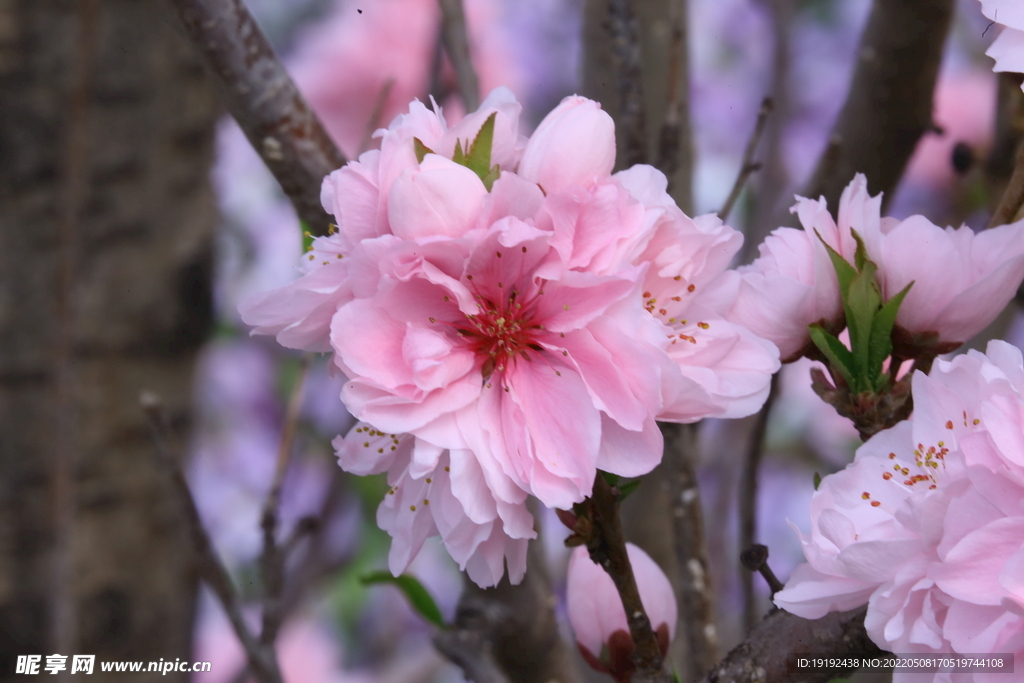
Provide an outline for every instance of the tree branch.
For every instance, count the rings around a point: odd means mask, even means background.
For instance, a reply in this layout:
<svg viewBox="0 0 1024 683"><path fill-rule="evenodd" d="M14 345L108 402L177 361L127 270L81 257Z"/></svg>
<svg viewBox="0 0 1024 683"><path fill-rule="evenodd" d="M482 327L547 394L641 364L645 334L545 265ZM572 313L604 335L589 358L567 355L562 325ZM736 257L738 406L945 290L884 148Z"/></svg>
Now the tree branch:
<svg viewBox="0 0 1024 683"><path fill-rule="evenodd" d="M818 620L807 620L784 611L776 609L757 625L743 642L735 648L709 673L704 677L702 683L823 683L852 673L849 669L809 670L791 670L787 665L788 654L827 653L834 656L858 653L865 654L882 654L881 650L869 639L863 626L867 606L847 612L833 612Z"/></svg>
<svg viewBox="0 0 1024 683"><path fill-rule="evenodd" d="M753 159L767 123L769 115L773 111L774 104L771 97L766 97L762 102L754 127L745 149L738 174L728 197L719 213L720 219L725 222L751 174L760 169L762 164L755 163Z"/></svg>
<svg viewBox="0 0 1024 683"><path fill-rule="evenodd" d="M612 580L622 602L633 646L632 663L636 667L631 679L633 683L669 683L672 679L664 670L661 649L641 599L633 570L627 552L619 510L619 491L608 484L602 473L598 471L591 496L575 506L573 510L579 513L575 527L576 535L567 540L567 546L585 543L592 561L602 567Z"/></svg>
<svg viewBox="0 0 1024 683"><path fill-rule="evenodd" d="M746 455L746 459L741 474L739 497L739 547L741 552L754 544L756 540L757 522L757 496L759 468L763 452L766 431L772 405L778 390L779 381L779 373L772 376L769 393L764 405L756 416ZM744 624L748 630L757 624L759 617L754 587L752 571L744 568L740 571L744 602Z"/></svg>
<svg viewBox="0 0 1024 683"><path fill-rule="evenodd" d="M687 0L670 0L669 19L671 30L668 59L667 99L664 119L660 132L656 167L669 179L669 192L683 211L688 214L693 212L692 185L693 149L689 105L688 5Z"/></svg>
<svg viewBox="0 0 1024 683"><path fill-rule="evenodd" d="M843 190L857 172L866 173L871 193L885 192L884 202L890 200L920 137L932 127L933 92L955 5L954 0L875 0L858 51L858 62L845 103L830 136L835 146L835 159L830 158L832 151L827 148L803 194L814 199L823 194L831 206L836 206Z"/></svg>
<svg viewBox="0 0 1024 683"><path fill-rule="evenodd" d="M325 235L330 220L320 204L320 189L324 176L345 164L347 160L331 140L279 61L270 44L241 0L168 0L181 21L186 33L199 51L228 109L295 207L299 217L313 234Z"/></svg>
<svg viewBox="0 0 1024 683"><path fill-rule="evenodd" d="M144 392L140 397L140 404L148 419L156 448L158 461L170 480L177 498L196 552L199 572L221 603L246 654L251 670L260 683L283 683L272 644L268 645L261 644L250 631L242 615L240 600L227 572L217 556L212 543L203 525L187 482L177 460L171 453L167 444L167 428L161 398L149 392Z"/></svg>
<svg viewBox="0 0 1024 683"><path fill-rule="evenodd" d="M618 136L624 139L624 158L620 160L619 166L626 168L638 163L645 163L647 159L646 117L643 93L643 81L642 60L636 20L633 14L630 0L609 0L609 31L619 99Z"/></svg>
<svg viewBox="0 0 1024 683"><path fill-rule="evenodd" d="M709 562L704 534L703 508L694 466L698 447L698 425L661 424L665 441L665 456L668 466L670 497L673 507L672 513L674 545L680 575L678 600L681 626L684 631L688 655L684 663L683 681L698 681L714 665L718 657L718 636L715 621L713 592L710 580Z"/></svg>
<svg viewBox="0 0 1024 683"><path fill-rule="evenodd" d="M277 542L278 513L284 480L291 457L293 442L300 411L305 380L309 366L309 354L303 354L298 375L292 388L286 411L278 453L274 477L261 514L261 527L263 534L263 547L260 559L263 587L263 610L260 642L265 645L273 645L285 615L283 596L285 565L287 557L284 547Z"/></svg>
<svg viewBox="0 0 1024 683"><path fill-rule="evenodd" d="M475 111L480 106L480 90L479 81L472 62L466 20L462 0L438 0L442 14L441 36L443 44L455 70L461 96L467 113Z"/></svg>

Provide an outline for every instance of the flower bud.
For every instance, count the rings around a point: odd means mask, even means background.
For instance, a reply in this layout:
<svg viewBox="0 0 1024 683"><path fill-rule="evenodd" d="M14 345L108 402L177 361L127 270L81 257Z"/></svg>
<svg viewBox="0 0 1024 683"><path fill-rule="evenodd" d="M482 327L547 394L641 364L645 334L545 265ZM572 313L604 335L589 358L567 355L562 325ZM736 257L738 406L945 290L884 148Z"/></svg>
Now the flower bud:
<svg viewBox="0 0 1024 683"><path fill-rule="evenodd" d="M632 654L634 647L622 601L611 578L604 569L591 560L585 546L576 548L571 556L568 568L567 603L568 614L582 656L596 670L607 673L620 682L628 681L634 669ZM658 639L663 657L675 633L677 618L676 600L669 580L655 562L637 546L627 543L627 552L639 590L642 603Z"/></svg>

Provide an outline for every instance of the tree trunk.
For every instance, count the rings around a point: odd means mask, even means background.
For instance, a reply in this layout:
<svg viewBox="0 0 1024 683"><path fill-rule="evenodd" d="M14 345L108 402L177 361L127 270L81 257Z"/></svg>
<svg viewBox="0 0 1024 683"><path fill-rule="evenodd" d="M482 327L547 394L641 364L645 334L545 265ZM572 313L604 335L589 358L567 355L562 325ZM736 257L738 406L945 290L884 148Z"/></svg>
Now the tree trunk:
<svg viewBox="0 0 1024 683"><path fill-rule="evenodd" d="M17 654L67 655L68 675L73 654L96 654L95 681L124 675L100 673L102 660L189 660L196 581L192 559L168 485L159 474L138 396L144 388L161 394L168 408L180 446L190 421L191 379L196 352L211 325L211 236L217 214L208 178L217 105L191 48L175 30L162 4L140 0L0 0L0 680L13 679ZM140 674L131 680L186 680L187 675Z"/></svg>

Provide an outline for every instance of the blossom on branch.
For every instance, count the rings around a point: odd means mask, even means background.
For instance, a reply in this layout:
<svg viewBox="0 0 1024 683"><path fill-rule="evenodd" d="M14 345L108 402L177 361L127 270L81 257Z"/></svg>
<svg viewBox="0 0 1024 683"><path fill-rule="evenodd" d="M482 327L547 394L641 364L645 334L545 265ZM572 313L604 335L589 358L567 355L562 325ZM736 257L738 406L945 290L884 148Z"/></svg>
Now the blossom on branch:
<svg viewBox="0 0 1024 683"><path fill-rule="evenodd" d="M968 226L940 228L921 215L902 220L881 216L881 195L870 196L865 176L859 173L842 193L837 220L833 220L823 198L816 201L800 198L793 209L805 229L779 228L760 245L761 257L719 286L729 303L728 318L777 343L784 359L795 360L811 348L807 326L816 322L833 334L844 326L843 307L836 275L825 245L852 264L856 249L854 232L864 241L867 258L877 266L877 281L883 302L892 299L912 283L898 311L893 336L896 354L906 358L950 352L982 330L1010 301L1024 277L1024 221L975 233Z"/></svg>
<svg viewBox="0 0 1024 683"><path fill-rule="evenodd" d="M802 617L816 619L827 613L869 605L865 625L872 640L885 650L910 653L949 652L965 653L1024 652L1024 614L1018 570L1024 557L1024 366L1019 349L994 340L985 355L972 351L951 361L938 361L930 376L917 372L913 378L914 418L876 435L858 450L855 461L843 471L825 477L811 500L811 534L800 536L808 563L797 567L784 590L775 595L776 605ZM998 680L998 674L974 673L972 680L979 683Z"/></svg>
<svg viewBox="0 0 1024 683"><path fill-rule="evenodd" d="M629 681L634 669L632 658L634 647L621 597L608 573L591 559L586 546L578 546L570 557L567 576L566 601L568 614L582 657L596 670L609 674L617 681ZM675 633L677 624L677 606L675 596L668 578L649 555L632 543L626 543L626 550L636 581L642 604L658 640L662 655L666 655Z"/></svg>
<svg viewBox="0 0 1024 683"><path fill-rule="evenodd" d="M241 308L244 320L287 346L333 352L335 365L348 378L341 399L362 423L337 444L341 466L356 473L387 472L391 488L377 519L392 536L391 569L400 573L429 535L439 534L451 554L481 586L496 584L507 559L512 580L522 577L526 540L535 534L524 500L531 494L549 507L568 508L589 496L598 469L631 478L651 471L662 458L662 438L655 419L690 422L709 416L737 417L757 411L767 396L770 377L779 367L776 347L716 313L713 285L741 244L741 236L713 217L688 218L669 199L663 174L644 166L611 176L615 146L613 121L593 100L567 97L528 139L519 134L519 105L508 89L497 89L473 112L450 128L443 116L418 102L378 134L382 145L325 178L321 199L338 224L330 236L316 239L303 259L303 277L282 288L256 297Z"/></svg>

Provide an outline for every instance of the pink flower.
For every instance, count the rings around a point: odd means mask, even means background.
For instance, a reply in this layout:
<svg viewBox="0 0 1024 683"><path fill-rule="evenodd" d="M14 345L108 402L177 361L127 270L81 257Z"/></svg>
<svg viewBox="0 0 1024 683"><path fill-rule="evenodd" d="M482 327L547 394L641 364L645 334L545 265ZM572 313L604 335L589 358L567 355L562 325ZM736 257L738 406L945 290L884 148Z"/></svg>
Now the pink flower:
<svg viewBox="0 0 1024 683"><path fill-rule="evenodd" d="M855 247L850 227L861 230L867 219L876 221L880 199L867 197L866 181L862 178L846 188L840 200L838 223L828 213L826 201L822 198L817 201L799 197L791 211L797 214L804 229L778 228L759 246L760 256L751 265L739 268L737 275L726 281L726 286L732 290L731 303L726 317L776 344L784 361L796 360L810 343L807 327L814 322L835 329L844 317L836 274L822 240L852 263Z"/></svg>
<svg viewBox="0 0 1024 683"><path fill-rule="evenodd" d="M977 334L1001 312L1013 296L1024 277L1024 221L976 233L966 226L955 229L938 227L922 216L913 216L901 222L885 219L876 230L862 231L870 257L879 267L877 278L886 299L895 295L910 283L914 282L901 306L896 319L897 326L925 344L938 343L955 347Z"/></svg>
<svg viewBox="0 0 1024 683"><path fill-rule="evenodd" d="M999 341L990 343L987 356L973 351L949 362L938 361L931 377L918 372L913 381L915 412L913 419L876 435L858 450L854 464L824 479L811 501L812 532L801 537L808 563L797 568L785 589L776 595L777 605L806 618L818 618L830 611L851 609L868 603L865 626L874 643L893 652L1011 652L1024 649L1024 612L1017 601L1021 584L1014 573L1024 550L1024 457L1020 448L1024 441L1024 363L1018 350ZM976 673L974 681L991 680Z"/></svg>
<svg viewBox="0 0 1024 683"><path fill-rule="evenodd" d="M340 307L331 326L336 362L350 379L341 395L352 413L383 431L414 434L442 448L470 448L548 506L565 508L589 495L597 467L629 476L652 469L660 457L660 443L651 417L660 408L661 388L657 370L664 352L632 335L642 312L638 305L619 305L638 294L638 269L607 277L565 270L545 234L510 216L486 230L463 238L418 244L396 240L379 262L379 284L375 294Z"/></svg>
<svg viewBox="0 0 1024 683"><path fill-rule="evenodd" d="M663 442L656 418L688 422L710 415L740 416L759 409L779 360L773 344L718 316L703 294L723 272L742 238L714 217L687 218L667 196L665 176L645 166L611 177L615 140L611 120L593 101L566 97L528 142L518 134L519 105L506 89L498 89L455 127L417 102L381 132L381 147L328 176L323 185L322 202L338 219L338 231L313 243L302 278L243 307L243 318L291 346L333 351L336 366L349 378L341 394L347 407L374 436L395 435L381 444L356 431L337 443L342 467L356 473L387 472L394 491L381 506L377 521L393 536L391 568L401 572L428 536L439 533L450 553L479 583L491 585L500 578L505 560L516 579L533 523L523 504L529 494L551 507L566 508L588 496L598 469L629 477L646 474L660 462ZM456 162L492 118L494 131L489 173ZM445 506L426 508L432 495Z"/></svg>
<svg viewBox="0 0 1024 683"><path fill-rule="evenodd" d="M992 21L1001 23L1004 27L986 53L996 61L993 71L1024 73L1024 10L1016 0L981 0L983 14Z"/></svg>
<svg viewBox="0 0 1024 683"><path fill-rule="evenodd" d="M574 631L580 652L589 664L599 671L609 673L619 681L628 681L633 668L631 657L634 646L629 631L625 609L613 582L605 570L591 560L585 547L579 546L572 552L568 568L566 601L569 619ZM667 651L676 631L677 615L676 599L669 580L655 562L637 546L627 542L627 552L636 580L641 600L652 627L657 634L663 656Z"/></svg>
<svg viewBox="0 0 1024 683"><path fill-rule="evenodd" d="M379 506L377 517L378 525L393 537L388 567L396 577L404 572L429 536L439 535L452 558L482 588L497 585L504 573L507 560L510 581L517 585L525 574L527 541L536 537L532 516L526 509L524 493L513 503L496 501L486 482L486 477L473 453L465 449L443 450L408 435L385 434L365 423L357 423L344 438L338 437L334 442L342 469L360 475L388 473L389 492Z"/></svg>

